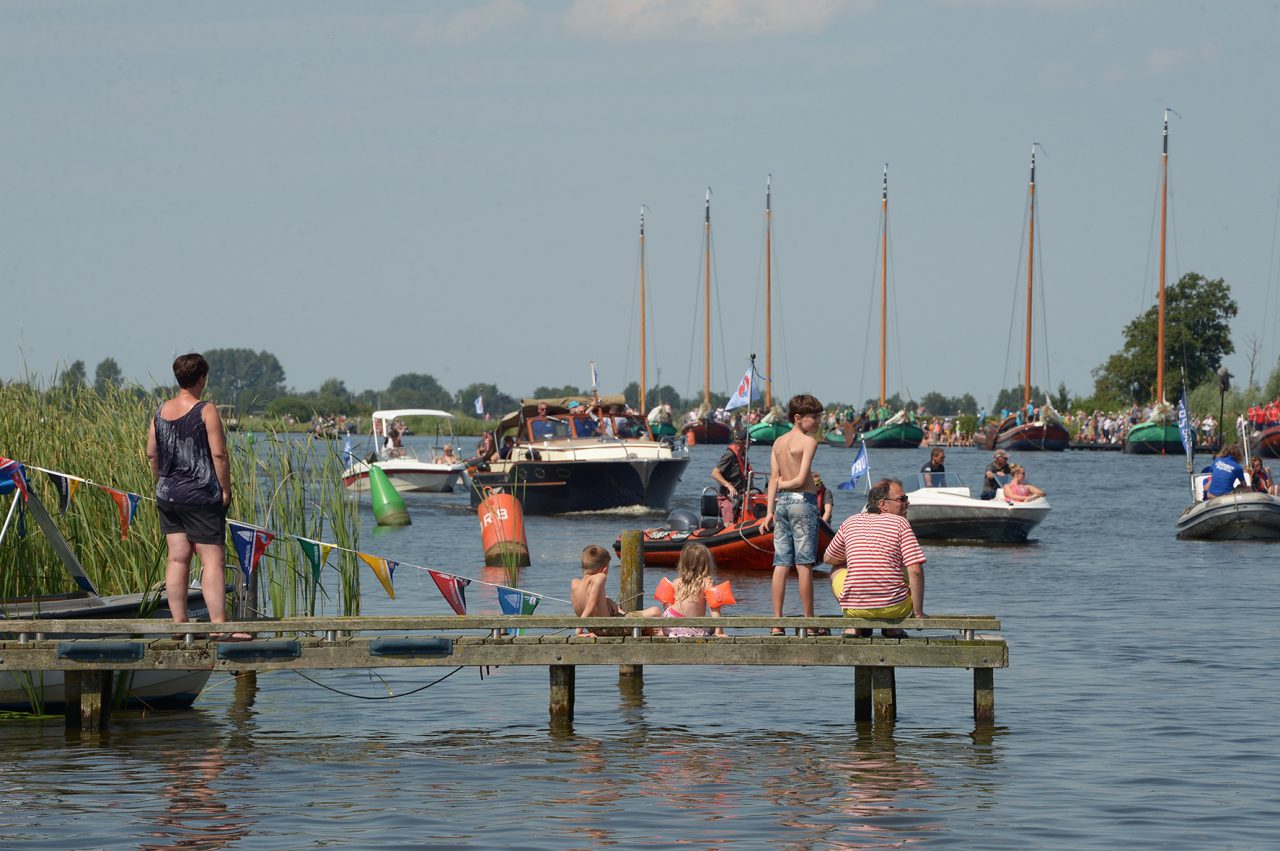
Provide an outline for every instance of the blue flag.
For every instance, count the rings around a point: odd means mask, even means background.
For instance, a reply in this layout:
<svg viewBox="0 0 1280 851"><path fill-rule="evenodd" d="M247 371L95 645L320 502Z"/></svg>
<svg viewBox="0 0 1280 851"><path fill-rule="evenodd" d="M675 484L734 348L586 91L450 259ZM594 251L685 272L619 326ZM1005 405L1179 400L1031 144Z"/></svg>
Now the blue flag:
<svg viewBox="0 0 1280 851"><path fill-rule="evenodd" d="M351 438L350 432L348 432L345 441L343 451L346 459L346 463L348 467L352 466L354 460L353 456Z"/></svg>
<svg viewBox="0 0 1280 851"><path fill-rule="evenodd" d="M1183 447L1188 456L1194 455L1194 438L1191 427L1185 391L1185 387L1182 396L1178 403L1177 410L1177 420Z"/></svg>
<svg viewBox="0 0 1280 851"><path fill-rule="evenodd" d="M838 485L837 488L841 490L851 491L855 489L860 478L869 474L869 464L865 442L862 442L861 446L852 464L850 477L849 481Z"/></svg>
<svg viewBox="0 0 1280 851"><path fill-rule="evenodd" d="M503 615L532 615L541 599L538 595L526 593L520 590L503 586L497 586L497 593L500 607Z"/></svg>

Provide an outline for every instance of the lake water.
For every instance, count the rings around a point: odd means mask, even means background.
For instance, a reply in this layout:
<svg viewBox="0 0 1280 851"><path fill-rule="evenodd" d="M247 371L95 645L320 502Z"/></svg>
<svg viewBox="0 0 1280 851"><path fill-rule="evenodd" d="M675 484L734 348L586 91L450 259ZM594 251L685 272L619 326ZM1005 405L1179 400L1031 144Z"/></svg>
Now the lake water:
<svg viewBox="0 0 1280 851"><path fill-rule="evenodd" d="M640 691L620 682L615 668L579 667L573 729L548 724L546 668L467 669L424 689L452 669L333 672L263 674L253 683L214 678L191 712L120 715L103 737L66 736L60 724L0 726L0 848L226 848L391 847L584 849L603 847L875 848L908 845L967 848L1265 848L1280 844L1280 710L1271 678L1280 642L1280 550L1265 544L1179 542L1172 523L1188 500L1184 459L1097 453L1014 453L1031 482L1047 489L1054 509L1028 546L926 546L927 611L999 615L1010 646L1010 668L996 672L996 728L974 729L969 672L898 670L899 720L890 729L852 723L852 670L650 667ZM367 552L484 579L478 524L462 493L408 496L412 527L368 530L361 544ZM605 515L527 520L533 562L520 585L563 600L585 543L610 544L621 530L654 523L650 516ZM396 573L397 600L389 601L371 574L364 577L366 614L449 612L429 576L405 566ZM720 449L695 446L676 504L694 508ZM921 450L872 450L872 473L913 480L928 454ZM740 613L769 613L768 575L731 574ZM815 466L830 484L846 479L854 451L822 446ZM951 448L947 467L976 484L988 453ZM497 611L493 594L476 584L467 589L472 611ZM836 520L856 510L857 497L837 491ZM835 599L818 583L817 613L838 613ZM567 604L547 598L538 613L569 611ZM752 449L754 463L767 468L767 448ZM793 580L787 613L800 612ZM650 593L663 572L646 572Z"/></svg>

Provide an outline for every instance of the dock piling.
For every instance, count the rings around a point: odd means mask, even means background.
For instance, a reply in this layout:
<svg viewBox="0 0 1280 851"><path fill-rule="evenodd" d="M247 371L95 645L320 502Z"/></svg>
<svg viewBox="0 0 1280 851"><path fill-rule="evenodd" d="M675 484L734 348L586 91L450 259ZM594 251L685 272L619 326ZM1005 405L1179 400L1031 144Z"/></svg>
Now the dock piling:
<svg viewBox="0 0 1280 851"><path fill-rule="evenodd" d="M549 669L550 675L550 703L549 707L551 719L559 720L572 720L574 710L576 671L576 667L572 665L550 665Z"/></svg>
<svg viewBox="0 0 1280 851"><path fill-rule="evenodd" d="M629 612L644 608L644 597L642 533L638 530L626 530L621 533L620 564L620 598L623 608ZM619 676L643 677L643 665L624 664L619 666Z"/></svg>

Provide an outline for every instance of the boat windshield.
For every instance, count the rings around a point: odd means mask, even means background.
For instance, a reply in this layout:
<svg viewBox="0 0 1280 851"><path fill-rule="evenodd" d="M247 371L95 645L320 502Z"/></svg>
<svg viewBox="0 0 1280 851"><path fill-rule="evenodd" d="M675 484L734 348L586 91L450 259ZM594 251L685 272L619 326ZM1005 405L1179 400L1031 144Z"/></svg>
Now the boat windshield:
<svg viewBox="0 0 1280 851"><path fill-rule="evenodd" d="M650 435L645 419L637 416L605 416L599 419L587 414L564 414L529 418L527 425L527 435L532 442L546 442L607 436L644 439Z"/></svg>
<svg viewBox="0 0 1280 851"><path fill-rule="evenodd" d="M950 472L936 472L932 473L917 473L918 488L962 488L966 487L958 473Z"/></svg>

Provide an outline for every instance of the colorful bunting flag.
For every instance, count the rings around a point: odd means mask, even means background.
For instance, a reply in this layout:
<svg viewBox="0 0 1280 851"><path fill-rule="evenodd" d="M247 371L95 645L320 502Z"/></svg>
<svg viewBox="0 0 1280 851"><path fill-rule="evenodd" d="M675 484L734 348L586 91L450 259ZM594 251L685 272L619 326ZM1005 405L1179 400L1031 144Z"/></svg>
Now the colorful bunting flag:
<svg viewBox="0 0 1280 851"><path fill-rule="evenodd" d="M313 581L319 583L323 566L334 547L334 545L294 536L311 565Z"/></svg>
<svg viewBox="0 0 1280 851"><path fill-rule="evenodd" d="M59 515L65 515L80 481L50 471L46 472L59 496Z"/></svg>
<svg viewBox="0 0 1280 851"><path fill-rule="evenodd" d="M462 577L444 573L428 568L429 573L444 597L456 614L465 616L466 610L465 587L470 584L470 580Z"/></svg>
<svg viewBox="0 0 1280 851"><path fill-rule="evenodd" d="M395 598L393 583L394 572L399 563L395 561L362 553L357 553L360 559L370 566L388 594L391 599Z"/></svg>
<svg viewBox="0 0 1280 851"><path fill-rule="evenodd" d="M520 590L503 586L496 586L500 608L505 615L532 615L541 599L538 595L526 593Z"/></svg>
<svg viewBox="0 0 1280 851"><path fill-rule="evenodd" d="M122 540L126 538L132 523L135 518L140 496L136 494L105 488L116 504L122 529Z"/></svg>
<svg viewBox="0 0 1280 851"><path fill-rule="evenodd" d="M18 461L0 456L0 482L7 484L11 482L13 488L22 493L25 502L29 498L28 483L23 465ZM5 488L3 492L7 492L9 488Z"/></svg>
<svg viewBox="0 0 1280 851"><path fill-rule="evenodd" d="M273 533L234 521L228 521L228 527L232 537L232 541L247 585L258 562L268 546L275 538Z"/></svg>

